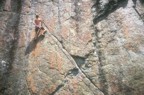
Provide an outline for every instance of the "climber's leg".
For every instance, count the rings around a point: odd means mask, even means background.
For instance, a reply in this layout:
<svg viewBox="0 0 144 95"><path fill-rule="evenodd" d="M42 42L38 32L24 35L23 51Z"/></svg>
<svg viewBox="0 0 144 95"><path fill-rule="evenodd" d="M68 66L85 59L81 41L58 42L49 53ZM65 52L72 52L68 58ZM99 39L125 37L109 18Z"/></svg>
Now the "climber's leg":
<svg viewBox="0 0 144 95"><path fill-rule="evenodd" d="M35 35L34 39L35 39L39 36L38 35L40 28L39 27L35 27Z"/></svg>

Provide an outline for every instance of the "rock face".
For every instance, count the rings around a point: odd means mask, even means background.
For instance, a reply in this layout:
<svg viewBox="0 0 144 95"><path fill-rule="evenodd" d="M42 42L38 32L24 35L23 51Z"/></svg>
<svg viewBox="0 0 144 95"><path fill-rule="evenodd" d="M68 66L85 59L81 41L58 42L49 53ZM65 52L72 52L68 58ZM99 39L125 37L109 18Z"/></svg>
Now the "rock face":
<svg viewBox="0 0 144 95"><path fill-rule="evenodd" d="M144 95L144 24L144 0L20 0L10 0L12 5L10 11L2 11L6 4L4 1L0 1L0 46L0 95ZM43 25L48 32L43 36L41 36L34 40L35 31L33 22L37 13L44 21Z"/></svg>
<svg viewBox="0 0 144 95"><path fill-rule="evenodd" d="M4 8L4 11L10 11L11 9L11 0L6 0Z"/></svg>

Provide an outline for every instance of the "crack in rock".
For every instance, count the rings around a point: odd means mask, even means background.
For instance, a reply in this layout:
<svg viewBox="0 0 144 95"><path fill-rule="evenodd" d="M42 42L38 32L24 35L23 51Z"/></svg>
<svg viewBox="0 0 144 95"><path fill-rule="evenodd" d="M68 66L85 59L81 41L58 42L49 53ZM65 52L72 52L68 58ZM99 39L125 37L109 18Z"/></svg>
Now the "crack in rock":
<svg viewBox="0 0 144 95"><path fill-rule="evenodd" d="M72 64L74 64L79 71L79 73L80 73L86 78L87 78L94 87L103 93L91 80L92 79L88 78L88 76L81 70L79 66L74 60L72 56L68 53L66 49L64 49L62 45L59 41L57 37L55 36L50 32L48 32L48 33L53 39L59 48L60 49L61 49L64 54L69 60ZM44 24L48 30L49 30L48 26L44 23Z"/></svg>
<svg viewBox="0 0 144 95"><path fill-rule="evenodd" d="M63 88L68 81L69 80L63 80L63 82L57 86L55 90L48 95L54 95Z"/></svg>
<svg viewBox="0 0 144 95"><path fill-rule="evenodd" d="M103 55L101 51L100 50L101 47L98 46L100 43L98 36L98 29L97 31L96 27L93 26L95 30L93 34L94 36L93 35L94 39L93 37L94 42L93 40L94 44L93 42L95 48L95 52L97 52L97 54L99 62L99 71L100 75L99 73L100 84L102 85L102 88L98 88L105 94L103 95L108 95L108 93L107 88L108 90L108 85L106 84L107 82L105 74L102 68L103 64L104 64L103 61Z"/></svg>
<svg viewBox="0 0 144 95"><path fill-rule="evenodd" d="M73 68L72 70L71 68L65 76L66 77L69 75L75 76L78 75L79 71L77 68Z"/></svg>
<svg viewBox="0 0 144 95"><path fill-rule="evenodd" d="M64 85L65 84L62 84L58 85L56 89L50 94L48 95L55 95L55 93L57 93Z"/></svg>
<svg viewBox="0 0 144 95"><path fill-rule="evenodd" d="M96 24L107 17L109 14L113 12L120 7L125 7L127 5L128 1L129 0L105 0L107 1L103 0L99 0L92 6L92 10L94 13L95 18L93 19L93 23Z"/></svg>
<svg viewBox="0 0 144 95"><path fill-rule="evenodd" d="M78 56L76 56L72 55L73 58L79 67L81 67L84 63L85 65L85 58Z"/></svg>
<svg viewBox="0 0 144 95"><path fill-rule="evenodd" d="M138 15L144 24L144 20L141 15L136 8L136 5L133 6L133 7L135 11Z"/></svg>

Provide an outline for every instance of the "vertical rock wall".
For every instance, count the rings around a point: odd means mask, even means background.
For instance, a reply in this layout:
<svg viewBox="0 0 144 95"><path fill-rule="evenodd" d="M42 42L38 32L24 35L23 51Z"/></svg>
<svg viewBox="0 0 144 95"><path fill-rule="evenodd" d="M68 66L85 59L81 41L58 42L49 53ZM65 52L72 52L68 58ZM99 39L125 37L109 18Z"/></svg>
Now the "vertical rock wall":
<svg viewBox="0 0 144 95"><path fill-rule="evenodd" d="M14 53L16 49L16 45L18 40L18 30L19 16L20 8L21 6L19 1L17 0L13 0L9 3L14 4L16 5L14 6L12 6L10 11L3 11L5 2L4 1L0 1L0 6L1 4L0 9L0 95L7 95L5 94L5 90L6 90L8 85L7 84L10 71L12 68L12 64L14 60L14 54L16 53Z"/></svg>
<svg viewBox="0 0 144 95"><path fill-rule="evenodd" d="M141 1L137 0L112 0L108 2L104 2L104 0L99 0L95 6L96 12L94 20L96 33L95 32L96 47L98 51L99 61L101 65L101 71L103 71L103 77L99 79L105 84L101 86L105 93L105 95L143 95L144 93L142 89L144 88L142 85L143 85L143 50L142 51L143 46L143 42L144 36L143 38L144 33L143 26L144 25L143 18L143 4Z"/></svg>
<svg viewBox="0 0 144 95"><path fill-rule="evenodd" d="M3 95L143 95L143 85L144 79L143 75L144 53L143 48L144 30L143 13L143 0L20 0L22 1L12 0L11 4L18 7L12 7L12 12L1 12L0 19L1 23L0 27L2 36L0 36L1 40L0 57L1 62L0 67L0 94ZM38 37L38 39L34 40L34 34L35 34L33 22L37 13L44 21L43 26L47 29L47 33L43 36ZM3 7L4 2L0 2ZM5 48L9 51L4 51ZM13 32L9 32L10 29ZM21 6L21 8L17 6Z"/></svg>

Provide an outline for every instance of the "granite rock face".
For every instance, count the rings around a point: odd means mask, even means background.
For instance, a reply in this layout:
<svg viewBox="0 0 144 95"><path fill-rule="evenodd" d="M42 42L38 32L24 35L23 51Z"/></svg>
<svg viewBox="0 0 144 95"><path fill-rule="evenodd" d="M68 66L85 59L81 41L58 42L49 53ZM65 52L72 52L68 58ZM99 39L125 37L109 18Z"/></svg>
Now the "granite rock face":
<svg viewBox="0 0 144 95"><path fill-rule="evenodd" d="M144 95L144 24L144 0L20 0L11 0L11 9L8 11L3 11L6 3L5 1L0 1L0 52L0 95ZM33 22L37 13L44 21L43 25L48 32L43 36L41 36L34 40L35 31Z"/></svg>

